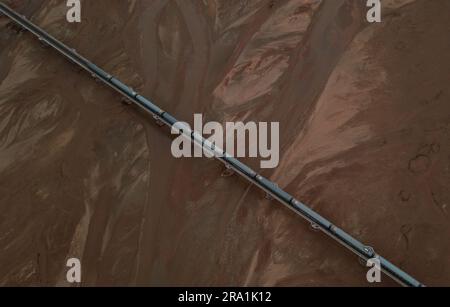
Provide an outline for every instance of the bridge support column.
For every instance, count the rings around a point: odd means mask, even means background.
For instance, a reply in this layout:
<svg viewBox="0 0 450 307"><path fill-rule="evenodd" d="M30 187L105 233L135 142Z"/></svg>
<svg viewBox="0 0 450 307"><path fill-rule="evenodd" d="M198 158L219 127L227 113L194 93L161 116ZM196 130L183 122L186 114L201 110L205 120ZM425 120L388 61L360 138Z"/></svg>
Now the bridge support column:
<svg viewBox="0 0 450 307"><path fill-rule="evenodd" d="M316 231L314 232L320 231L320 226L314 223L311 223L310 226L311 230Z"/></svg>
<svg viewBox="0 0 450 307"><path fill-rule="evenodd" d="M234 175L235 173L234 169L229 165L227 165L229 164L225 165L225 169L222 173L221 176L224 177L230 177Z"/></svg>
<svg viewBox="0 0 450 307"><path fill-rule="evenodd" d="M164 126L164 123L159 116L154 115L153 117L157 125L157 126L162 127Z"/></svg>
<svg viewBox="0 0 450 307"><path fill-rule="evenodd" d="M131 105L132 103L128 98L122 97L121 100L122 103L126 105Z"/></svg>

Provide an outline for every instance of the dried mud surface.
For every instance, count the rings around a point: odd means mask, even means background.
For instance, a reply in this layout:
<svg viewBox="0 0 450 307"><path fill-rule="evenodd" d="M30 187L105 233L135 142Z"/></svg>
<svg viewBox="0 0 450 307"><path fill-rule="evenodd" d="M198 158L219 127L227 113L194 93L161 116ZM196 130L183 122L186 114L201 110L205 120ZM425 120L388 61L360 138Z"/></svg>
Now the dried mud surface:
<svg viewBox="0 0 450 307"><path fill-rule="evenodd" d="M11 0L5 2L62 41L147 96L180 119L192 122L192 113L204 113L207 120L280 121L281 162L277 169L262 173L358 239L375 247L376 251L428 285L450 285L450 39L450 0L384 0L382 24L366 24L363 0L209 0L202 1L84 0L81 24L67 24L65 1ZM240 179L221 177L222 167L214 161L201 159L174 159L170 154L171 137L138 109L122 105L118 96L77 70L49 49L44 49L27 33L17 34L6 18L0 15L0 285L65 285L66 259L80 257L83 269L83 285L203 285L314 286L345 285L366 286L365 271L352 254L321 234L312 231L304 221ZM257 160L244 160L257 169ZM386 276L382 285L394 285Z"/></svg>

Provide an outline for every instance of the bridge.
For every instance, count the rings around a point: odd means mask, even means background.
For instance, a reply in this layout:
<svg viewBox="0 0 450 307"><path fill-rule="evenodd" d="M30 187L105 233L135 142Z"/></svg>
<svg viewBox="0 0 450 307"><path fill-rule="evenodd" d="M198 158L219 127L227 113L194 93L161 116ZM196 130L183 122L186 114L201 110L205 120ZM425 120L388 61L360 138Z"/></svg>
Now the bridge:
<svg viewBox="0 0 450 307"><path fill-rule="evenodd" d="M211 153L213 157L225 165L227 169L239 175L261 189L268 195L308 221L314 229L319 230L353 252L365 262L376 257L380 264L380 269L388 276L403 286L416 287L423 287L423 284L375 252L373 248L362 243L304 204L282 189L276 184L258 173L231 155L202 137L199 133L182 124L169 113L161 109L155 104L129 87L82 56L74 49L70 48L31 22L24 16L19 14L0 1L0 12L7 16L23 30L28 31L38 38L40 42L51 47L71 62L88 72L92 77L113 89L123 96L127 102L135 104L147 112L161 125L165 125L181 133L196 145Z"/></svg>

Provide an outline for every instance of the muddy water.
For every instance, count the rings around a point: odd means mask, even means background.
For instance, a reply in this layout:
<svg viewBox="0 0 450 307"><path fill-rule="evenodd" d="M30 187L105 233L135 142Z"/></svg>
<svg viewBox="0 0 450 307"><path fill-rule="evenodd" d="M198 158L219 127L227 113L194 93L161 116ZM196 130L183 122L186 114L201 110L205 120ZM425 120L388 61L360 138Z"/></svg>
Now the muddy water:
<svg viewBox="0 0 450 307"><path fill-rule="evenodd" d="M83 1L83 22L69 25L64 21L65 1L41 1L8 1L19 11L32 17L33 21L182 120L192 121L192 113L203 112L207 120L281 121L282 160L278 169L264 173L334 222L428 284L447 284L450 273L438 259L448 259L448 246L437 242L448 241L449 158L448 86L445 82L449 72L448 18L442 13L449 9L447 1L385 1L386 21L380 25L366 25L361 1L344 0L224 1L135 1L111 0ZM169 132L154 125L147 115L132 107L123 106L116 95L79 72L49 50L44 49L28 34L17 35L1 17L0 81L0 285L65 285L65 259L76 256L82 260L84 285L366 285L364 269L349 252L313 230L298 217L276 203L266 201L260 191L236 178L223 178L221 166L214 161L199 159L177 160L171 157ZM258 160L246 160L256 168Z"/></svg>

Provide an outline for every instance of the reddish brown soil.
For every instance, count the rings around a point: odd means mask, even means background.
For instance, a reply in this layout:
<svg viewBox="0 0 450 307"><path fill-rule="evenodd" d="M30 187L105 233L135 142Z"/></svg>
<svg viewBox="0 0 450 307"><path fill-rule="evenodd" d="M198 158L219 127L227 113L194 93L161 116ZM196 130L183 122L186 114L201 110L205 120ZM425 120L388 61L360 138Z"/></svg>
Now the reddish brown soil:
<svg viewBox="0 0 450 307"><path fill-rule="evenodd" d="M360 0L196 1L84 0L81 24L67 24L65 1L10 0L5 2L109 72L119 77L180 119L192 121L192 113L203 112L208 120L280 121L282 160L277 170L262 172L358 239L375 247L378 252L428 285L450 285L450 65L450 0L384 0L383 23L370 25L365 22L365 4ZM76 70L52 50L41 48L37 40L26 33L18 35L5 17L0 17L0 285L65 285L66 259L77 256L83 263L83 285L247 285L283 286L348 285L367 286L365 270L351 253L320 233L313 232L302 219L275 202L267 201L258 189L237 178L221 178L222 166L213 160L171 158L169 130L158 128L146 114L121 104L118 95ZM258 160L245 160L257 169ZM386 276L382 285L394 285Z"/></svg>

